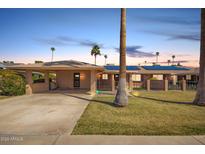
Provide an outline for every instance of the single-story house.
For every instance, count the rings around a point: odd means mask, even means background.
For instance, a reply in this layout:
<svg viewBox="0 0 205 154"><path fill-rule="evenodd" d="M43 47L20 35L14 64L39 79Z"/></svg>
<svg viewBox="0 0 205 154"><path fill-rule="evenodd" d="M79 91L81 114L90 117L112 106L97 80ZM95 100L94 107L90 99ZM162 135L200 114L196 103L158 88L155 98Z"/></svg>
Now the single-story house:
<svg viewBox="0 0 205 154"><path fill-rule="evenodd" d="M24 63L17 63L11 62L7 61L9 62L0 62L0 69L6 69L6 67L16 65L20 65L21 64L22 65Z"/></svg>
<svg viewBox="0 0 205 154"><path fill-rule="evenodd" d="M9 66L7 68L23 73L26 79L27 83L27 94L43 92L55 89L64 90L82 91L86 91L93 95L96 91L96 90L115 91L118 83L119 77L119 66L113 65L99 66L83 62L71 60L66 61L60 61L32 64ZM173 82L174 85L176 82L183 79L188 80L198 81L198 70L191 68L184 67L180 66L162 66L156 65L154 66L127 66L127 83L128 89L132 90L133 88L146 86L146 81L151 78L162 80L166 79ZM34 74L43 78L35 80ZM55 86L52 84L55 83Z"/></svg>
<svg viewBox="0 0 205 154"><path fill-rule="evenodd" d="M1 63L0 64L0 69L5 69L5 65Z"/></svg>
<svg viewBox="0 0 205 154"><path fill-rule="evenodd" d="M27 85L27 94L43 92L47 91L52 90L50 83L51 82L49 79L50 74L55 74L56 80L56 88L60 89L61 90L75 90L86 91L90 93L91 94L95 93L96 89L96 77L97 73L101 72L105 69L101 66L99 66L82 62L71 60L67 61L59 61L42 63L32 64L22 65L10 66L6 68L9 69L17 71L23 73L26 79ZM43 80L40 80L40 82L35 82L32 75L37 73L40 74L43 74Z"/></svg>
<svg viewBox="0 0 205 154"><path fill-rule="evenodd" d="M185 67L181 66L165 66L156 65L152 66L128 66L126 67L127 73L127 83L128 89L132 90L134 88L146 87L146 81L149 79L165 80L166 79L168 80L170 84L176 85L177 83L183 79L190 81L196 84L197 86L198 78L198 69ZM112 65L111 65L104 66L105 70L98 77L98 83L97 88L100 90L104 90L108 91L112 90L112 91L116 90L117 84L118 86L119 72L119 66Z"/></svg>

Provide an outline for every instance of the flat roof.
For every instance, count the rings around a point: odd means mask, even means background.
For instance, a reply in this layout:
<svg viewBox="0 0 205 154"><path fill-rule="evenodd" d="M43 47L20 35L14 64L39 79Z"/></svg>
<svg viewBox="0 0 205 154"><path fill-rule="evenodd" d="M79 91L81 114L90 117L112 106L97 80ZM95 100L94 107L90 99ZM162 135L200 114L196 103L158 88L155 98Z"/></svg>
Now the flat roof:
<svg viewBox="0 0 205 154"><path fill-rule="evenodd" d="M189 68L188 68L180 66L165 66L155 65L153 66L141 66L146 70L186 70L184 71L189 70L191 69Z"/></svg>
<svg viewBox="0 0 205 154"><path fill-rule="evenodd" d="M108 65L103 67L107 70L119 70L120 67L118 66L112 65ZM130 71L139 70L141 69L137 66L126 66L126 70Z"/></svg>
<svg viewBox="0 0 205 154"><path fill-rule="evenodd" d="M198 73L197 69L193 68L191 68L180 66L164 66L157 65L153 66L127 66L127 73L140 74L182 74L180 75L189 74L198 74ZM104 66L105 68L105 73L119 73L119 66L115 65Z"/></svg>

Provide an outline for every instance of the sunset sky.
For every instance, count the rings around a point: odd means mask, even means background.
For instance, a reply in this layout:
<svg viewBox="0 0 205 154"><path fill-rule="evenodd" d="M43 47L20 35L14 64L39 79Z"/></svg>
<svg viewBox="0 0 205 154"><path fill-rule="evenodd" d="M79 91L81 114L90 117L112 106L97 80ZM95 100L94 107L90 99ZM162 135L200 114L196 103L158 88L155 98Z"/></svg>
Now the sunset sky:
<svg viewBox="0 0 205 154"><path fill-rule="evenodd" d="M56 51L54 55L54 60L68 60L70 59L93 63L95 58L90 55L90 50L94 44L98 44L101 48L101 52L108 55L107 63L111 63L118 64L119 60L119 53L118 53L120 33L120 9L0 9L0 18L1 22L0 27L0 56L0 61L7 60L26 63L32 63L36 60L49 61L51 60L51 54L50 47L55 47ZM127 9L127 64L132 65L144 64L144 60L151 63L155 61L155 53L160 52L159 62L160 61L162 65L167 65L167 60L171 59L172 54L176 55L175 61L181 61L182 64L188 66L198 66L200 29L200 9ZM100 55L97 59L97 64L102 65L104 64L104 57Z"/></svg>

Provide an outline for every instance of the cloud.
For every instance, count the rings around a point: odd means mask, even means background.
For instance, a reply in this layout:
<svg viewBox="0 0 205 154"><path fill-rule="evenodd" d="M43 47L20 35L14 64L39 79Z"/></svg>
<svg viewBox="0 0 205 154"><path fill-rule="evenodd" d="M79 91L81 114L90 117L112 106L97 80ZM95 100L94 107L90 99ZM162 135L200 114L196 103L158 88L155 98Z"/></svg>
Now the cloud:
<svg viewBox="0 0 205 154"><path fill-rule="evenodd" d="M137 19L138 19L142 22L151 23L157 23L172 24L178 25L189 26L198 26L200 25L200 21L196 19L185 18L181 17L169 16L160 16L152 17L144 16L142 17L138 16Z"/></svg>
<svg viewBox="0 0 205 154"><path fill-rule="evenodd" d="M52 47L52 45L56 46L60 46L69 45L67 43L60 41L56 39L48 39L38 38L34 38L36 39L32 39L35 41L42 44L47 45L51 45Z"/></svg>
<svg viewBox="0 0 205 154"><path fill-rule="evenodd" d="M179 34L174 34L173 36L173 33L171 37L170 35L170 38L167 40L183 40L196 41L200 41L199 35L195 34L181 34L177 35Z"/></svg>
<svg viewBox="0 0 205 154"><path fill-rule="evenodd" d="M185 34L180 34L169 32L152 31L145 31L143 32L150 33L156 35L166 36L168 37L167 40L181 40L196 41L200 41L200 34L198 33L188 33L188 32Z"/></svg>
<svg viewBox="0 0 205 154"><path fill-rule="evenodd" d="M138 58L147 57L153 57L156 55L150 52L146 52L142 51L139 50L144 47L141 46L127 46L126 49L127 56L132 57L140 57ZM119 52L119 48L115 48L116 52Z"/></svg>
<svg viewBox="0 0 205 154"><path fill-rule="evenodd" d="M102 49L103 48L103 44L100 44L96 42L90 40L84 39L78 39L65 36L58 36L58 37L46 39L44 38L37 38L33 39L33 40L38 42L42 44L54 46L65 46L69 45L78 46L78 45L82 46L91 47L95 45L99 45Z"/></svg>
<svg viewBox="0 0 205 154"><path fill-rule="evenodd" d="M199 33L200 25L200 18L183 17L177 16L162 15L164 14L156 16L136 16L135 18L136 20L140 20L140 22L150 24L160 24L160 26L164 28L161 29L161 28L157 30L145 31L144 32L156 35L167 36L167 40L182 40L195 41L199 41L200 39L200 31ZM173 25L171 26L174 27L170 29L170 26L167 26L168 29L166 31L166 26L165 24Z"/></svg>

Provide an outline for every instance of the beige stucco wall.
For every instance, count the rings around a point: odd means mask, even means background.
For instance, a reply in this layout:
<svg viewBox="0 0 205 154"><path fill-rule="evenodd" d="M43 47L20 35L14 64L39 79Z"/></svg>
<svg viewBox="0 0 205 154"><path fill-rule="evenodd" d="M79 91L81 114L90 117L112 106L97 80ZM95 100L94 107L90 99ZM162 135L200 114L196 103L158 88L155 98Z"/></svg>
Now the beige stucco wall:
<svg viewBox="0 0 205 154"><path fill-rule="evenodd" d="M98 79L98 88L99 90L110 91L112 90L112 74L108 74L108 79L102 79L102 75L100 75L100 77Z"/></svg>
<svg viewBox="0 0 205 154"><path fill-rule="evenodd" d="M73 83L74 73L80 73L80 88L75 88L77 89L90 91L90 94L95 94L96 88L96 74L97 72L95 70L91 71L85 71L87 70L79 71L74 71L69 70L65 71L55 71L56 75L57 88L60 89L64 90L75 89L73 86ZM43 92L49 91L49 82L48 73L50 72L46 71L44 72L45 74L45 83L33 83L32 78L32 71L30 70L28 71L26 71L26 77L27 83L26 90L26 94L38 93Z"/></svg>
<svg viewBox="0 0 205 154"><path fill-rule="evenodd" d="M150 89L153 90L164 90L164 80L150 80Z"/></svg>
<svg viewBox="0 0 205 154"><path fill-rule="evenodd" d="M49 83L48 72L45 71L41 73L44 73L45 77L45 82L43 83L33 83L32 78L32 72L31 70L27 70L29 71L25 71L27 72L25 73L27 85L26 86L26 94L38 93L43 92L49 91Z"/></svg>
<svg viewBox="0 0 205 154"><path fill-rule="evenodd" d="M90 75L91 75L90 71L56 71L56 77L57 85L59 89L74 89L73 84L73 77L74 73L80 73L80 89L84 89L89 90L90 88Z"/></svg>
<svg viewBox="0 0 205 154"><path fill-rule="evenodd" d="M33 83L31 86L33 94L34 93L36 93L45 92L49 90L49 84L47 83Z"/></svg>

